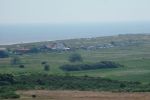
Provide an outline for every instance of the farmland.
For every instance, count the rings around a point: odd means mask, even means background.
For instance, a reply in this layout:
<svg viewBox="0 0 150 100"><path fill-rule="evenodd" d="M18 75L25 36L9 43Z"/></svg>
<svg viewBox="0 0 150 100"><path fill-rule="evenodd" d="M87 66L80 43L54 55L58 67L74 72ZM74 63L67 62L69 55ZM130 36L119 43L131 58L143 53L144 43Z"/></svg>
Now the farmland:
<svg viewBox="0 0 150 100"><path fill-rule="evenodd" d="M68 60L69 55L75 52L79 53L84 58L83 63L93 63L103 61L114 61L121 64L125 66L125 67L113 69L103 69L93 70L83 71L69 72L69 74L77 76L82 76L86 75L96 77L104 77L113 79L118 80L137 81L146 82L150 82L149 76L150 76L150 49L150 43L143 43L143 44L136 46L129 46L110 48L104 48L96 50L87 50L77 49L76 51L72 51L52 52L48 52L34 53L19 55L18 56L23 64L25 65L25 68L20 68L16 65L11 65L10 63L13 56L13 55L8 58L0 58L0 73L11 73L16 75L20 74L41 73L55 74L59 74L62 75L67 73L59 69L59 66L66 64L71 64ZM45 72L42 65L40 63L44 61L47 61L50 66L50 71ZM105 38L91 40L91 43L96 43L92 41L98 40L96 41L109 41L109 37L103 37ZM141 39L140 39L139 35L135 36L134 35L132 36L131 34L132 39L136 40L135 37L140 41L144 41L145 37L144 35ZM131 36L125 35L123 40L127 40ZM117 41L121 40L118 37L116 41ZM68 43L72 43L70 39ZM27 46L32 44L24 44L27 45ZM148 41L147 37L145 41ZM83 38L83 42L85 41ZM75 44L72 46L76 46ZM84 44L88 42L83 43Z"/></svg>
<svg viewBox="0 0 150 100"><path fill-rule="evenodd" d="M116 91L128 91L132 92L136 91L141 92L149 91L150 75L150 40L149 35L138 35L125 35L117 37L116 36L108 37L104 37L88 39L82 39L64 40L58 41L64 43L73 50L66 51L62 50L53 51L49 50L32 53L26 53L20 54L10 53L9 57L5 58L0 58L0 74L10 74L14 76L16 82L18 82L17 85L14 85L14 90L22 89L34 89L38 88L60 90L58 89L69 90L81 90ZM72 71L65 71L59 68L60 66L68 64L73 65L81 65L96 64L103 61L108 62L114 62L118 64L123 65L123 67L97 69ZM81 54L83 61L75 62L70 62L69 59L70 55L74 53ZM45 42L38 42L40 43L18 44L21 46L27 48L39 48L40 46L45 44ZM103 87L99 87L100 84L96 84L99 78L103 78L112 84L110 88ZM27 79L31 79L31 84L26 83L26 85L22 87L22 82L24 77L27 82ZM11 45L7 46L0 46L5 47L9 49L9 51L15 49L17 45ZM30 95L25 92L18 92L21 96L21 100L23 100L24 95L28 97ZM16 57L19 59L20 64L14 64L12 64L12 60ZM54 82L49 81L49 76L50 77L55 80L58 84L49 84ZM48 70L44 70L44 62L49 66ZM86 95L87 94L83 94L83 99L80 100L88 99ZM47 79L39 75L51 75L46 77ZM65 97L72 100L77 98L73 98ZM106 82L101 81L102 86ZM134 100L134 93L132 97L131 95L132 100ZM146 94L135 94L142 96ZM55 97L55 91L52 97L56 98ZM113 42L113 46L108 43ZM19 67L21 63L24 67ZM89 86L88 82L93 82ZM116 96L110 98L114 98L120 98ZM65 79L61 82L62 77ZM41 94L41 98L43 98L43 94ZM107 100L107 94L105 99L103 100ZM74 80L79 79L78 82ZM79 86L72 86L73 84ZM51 43L51 42L47 42L47 44ZM55 78L58 78L57 82ZM2 80L2 84L5 84ZM80 82L84 82L81 85ZM121 84L125 82L127 84ZM57 97L56 100L60 100ZM106 44L104 45L99 45L100 44ZM73 82L69 85L68 83ZM65 83L68 84L66 87ZM53 43L57 41L52 41ZM19 79L16 77L20 77ZM101 98L101 94L99 98ZM124 95L128 95L128 93ZM131 100L130 98L129 96L129 100ZM131 43L132 45L128 44ZM117 94L112 94L115 95ZM91 98L93 97L88 97Z"/></svg>

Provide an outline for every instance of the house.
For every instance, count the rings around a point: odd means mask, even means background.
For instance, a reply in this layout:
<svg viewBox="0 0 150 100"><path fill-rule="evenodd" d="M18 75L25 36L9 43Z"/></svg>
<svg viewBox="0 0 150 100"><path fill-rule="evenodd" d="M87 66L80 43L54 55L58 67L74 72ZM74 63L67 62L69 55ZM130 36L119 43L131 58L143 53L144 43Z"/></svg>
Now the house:
<svg viewBox="0 0 150 100"><path fill-rule="evenodd" d="M45 46L47 49L56 50L70 50L69 46L68 48L64 43L51 43L53 44L49 44Z"/></svg>
<svg viewBox="0 0 150 100"><path fill-rule="evenodd" d="M41 48L46 49L52 49L53 47L53 45L51 44L47 44L49 45L45 45Z"/></svg>
<svg viewBox="0 0 150 100"><path fill-rule="evenodd" d="M96 50L96 46L89 46L88 45L87 50Z"/></svg>
<svg viewBox="0 0 150 100"><path fill-rule="evenodd" d="M4 48L0 48L0 51L6 51L8 49Z"/></svg>
<svg viewBox="0 0 150 100"><path fill-rule="evenodd" d="M6 48L0 48L0 58L5 58L9 57L9 53L8 53Z"/></svg>
<svg viewBox="0 0 150 100"><path fill-rule="evenodd" d="M17 48L15 51L15 53L20 54L27 53L31 50L30 49L22 47L23 48Z"/></svg>

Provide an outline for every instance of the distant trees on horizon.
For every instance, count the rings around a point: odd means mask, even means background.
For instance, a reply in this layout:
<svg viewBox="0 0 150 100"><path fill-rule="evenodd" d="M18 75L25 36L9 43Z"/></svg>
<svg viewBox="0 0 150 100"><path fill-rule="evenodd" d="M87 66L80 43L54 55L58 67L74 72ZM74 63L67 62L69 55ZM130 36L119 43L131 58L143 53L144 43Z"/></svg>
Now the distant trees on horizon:
<svg viewBox="0 0 150 100"><path fill-rule="evenodd" d="M8 52L4 51L0 51L0 58L5 58L9 57L9 56Z"/></svg>

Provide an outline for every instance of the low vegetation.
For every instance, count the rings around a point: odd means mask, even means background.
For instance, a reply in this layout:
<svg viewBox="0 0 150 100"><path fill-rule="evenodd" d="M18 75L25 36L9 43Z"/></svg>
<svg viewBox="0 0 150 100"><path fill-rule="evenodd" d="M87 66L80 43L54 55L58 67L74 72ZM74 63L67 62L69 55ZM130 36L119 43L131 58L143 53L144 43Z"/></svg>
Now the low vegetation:
<svg viewBox="0 0 150 100"><path fill-rule="evenodd" d="M0 89L0 97L3 98L18 98L20 97L16 94L15 93L16 90L20 90L37 89L41 89L60 90L80 90L84 91L88 90L105 91L114 91L118 92L122 91L127 92L149 92L150 90L150 85L148 84L142 84L139 82L132 82L122 81L112 80L104 78L96 77L80 76L81 77L73 76L60 76L56 75L38 74L26 75L14 76L10 74L0 74L0 84L1 82Z"/></svg>
<svg viewBox="0 0 150 100"><path fill-rule="evenodd" d="M15 99L20 98L20 95L16 94L15 92L11 90L3 91L0 89L0 99Z"/></svg>
<svg viewBox="0 0 150 100"><path fill-rule="evenodd" d="M0 74L0 98L5 99L11 98L12 99L19 98L20 96L19 95L15 93L15 88L11 87L11 86L15 84L15 80L13 75L9 74Z"/></svg>
<svg viewBox="0 0 150 100"><path fill-rule="evenodd" d="M110 61L101 61L101 62L89 64L73 64L75 65L68 64L60 66L60 70L61 69L65 71L75 71L90 70L100 69L113 68L117 68L122 67L124 66L117 63Z"/></svg>
<svg viewBox="0 0 150 100"><path fill-rule="evenodd" d="M71 49L67 50L53 50L40 46L48 46L50 42L45 43L21 44L20 47L24 47L23 51L32 48L30 51L26 52L22 51L21 54L16 52L12 52L12 50L15 50L17 46L13 45L6 47L8 50L0 52L0 98L20 98L15 92L16 90L33 89L68 90L85 90L108 91L143 92L150 92L150 66L149 68L150 62L149 50L150 48L150 42L148 36L134 36L127 36L107 37L101 38L83 39L58 41L61 43L64 43ZM127 45L132 43L134 45ZM6 53L6 55L3 54Z"/></svg>
<svg viewBox="0 0 150 100"><path fill-rule="evenodd" d="M44 69L45 71L49 71L50 70L50 66L46 64L45 66L44 64Z"/></svg>
<svg viewBox="0 0 150 100"><path fill-rule="evenodd" d="M69 56L69 61L72 62L82 62L83 60L82 56L81 55L77 53L74 53Z"/></svg>

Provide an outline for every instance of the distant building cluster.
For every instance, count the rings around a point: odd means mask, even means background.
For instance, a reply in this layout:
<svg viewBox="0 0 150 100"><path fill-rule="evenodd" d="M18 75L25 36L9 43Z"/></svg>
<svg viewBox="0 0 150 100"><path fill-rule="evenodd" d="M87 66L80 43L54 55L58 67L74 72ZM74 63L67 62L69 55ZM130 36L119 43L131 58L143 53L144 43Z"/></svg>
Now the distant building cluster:
<svg viewBox="0 0 150 100"><path fill-rule="evenodd" d="M0 51L6 51L8 49L6 48L0 48Z"/></svg>
<svg viewBox="0 0 150 100"><path fill-rule="evenodd" d="M95 50L108 48L121 47L134 46L132 45L136 46L140 44L142 42L131 40L127 41L113 41L106 43L96 43L92 45L92 41L89 45L87 44L85 45L81 43L82 44L75 47L73 46L69 46L64 43L59 41L60 42L54 42L42 44L37 46L34 46L30 45L32 46L23 45L19 44L21 45L16 45L12 48L7 49L9 48L0 47L0 51L9 51L9 53L19 54L32 53L42 52L55 51L67 51L79 49L88 50Z"/></svg>
<svg viewBox="0 0 150 100"><path fill-rule="evenodd" d="M45 48L53 50L70 50L69 46L68 48L66 44L62 43L53 43L51 44L45 45Z"/></svg>
<svg viewBox="0 0 150 100"><path fill-rule="evenodd" d="M100 49L111 48L115 47L113 44L109 43L103 43L105 44L100 44L88 46L83 46L79 47L82 49L89 50L95 50Z"/></svg>
<svg viewBox="0 0 150 100"><path fill-rule="evenodd" d="M50 44L46 44L41 46L31 47L32 48L21 46L22 45L17 45L16 48L15 48L11 51L16 54L32 53L36 52L49 51L67 51L71 49L65 44L63 43L48 43ZM6 48L2 50L8 50Z"/></svg>

